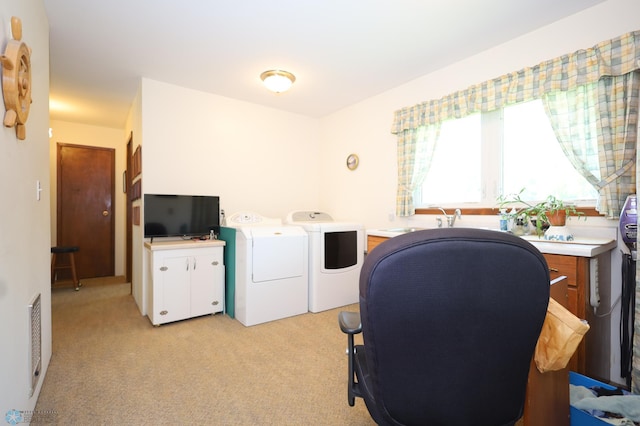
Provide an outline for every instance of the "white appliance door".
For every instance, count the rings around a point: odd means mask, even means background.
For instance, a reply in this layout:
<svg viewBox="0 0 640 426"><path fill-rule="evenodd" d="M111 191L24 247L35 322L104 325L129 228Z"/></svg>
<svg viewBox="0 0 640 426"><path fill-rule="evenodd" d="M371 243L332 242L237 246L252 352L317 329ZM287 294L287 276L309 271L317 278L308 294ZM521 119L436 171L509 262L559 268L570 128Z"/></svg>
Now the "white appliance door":
<svg viewBox="0 0 640 426"><path fill-rule="evenodd" d="M255 228L251 230L253 239L252 256L253 261L252 282L260 282L301 276L304 272L305 251L303 246L307 243L306 234L295 228L288 230L284 228Z"/></svg>

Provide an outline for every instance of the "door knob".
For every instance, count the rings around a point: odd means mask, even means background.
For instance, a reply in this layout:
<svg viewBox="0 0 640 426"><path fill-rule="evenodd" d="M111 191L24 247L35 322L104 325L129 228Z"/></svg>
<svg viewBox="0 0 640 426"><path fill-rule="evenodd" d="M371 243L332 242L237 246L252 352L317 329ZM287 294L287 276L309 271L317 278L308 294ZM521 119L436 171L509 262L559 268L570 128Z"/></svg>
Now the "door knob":
<svg viewBox="0 0 640 426"><path fill-rule="evenodd" d="M109 215L109 212L106 210L105 209L102 213L105 217Z"/></svg>

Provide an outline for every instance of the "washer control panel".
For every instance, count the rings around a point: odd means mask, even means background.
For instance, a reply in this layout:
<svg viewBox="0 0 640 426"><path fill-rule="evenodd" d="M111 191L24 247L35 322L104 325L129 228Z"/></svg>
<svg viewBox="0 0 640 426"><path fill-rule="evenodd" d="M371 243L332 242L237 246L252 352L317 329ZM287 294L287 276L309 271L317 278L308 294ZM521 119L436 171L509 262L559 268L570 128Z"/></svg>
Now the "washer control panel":
<svg viewBox="0 0 640 426"><path fill-rule="evenodd" d="M288 222L333 222L332 217L328 213L315 211L298 211L289 213Z"/></svg>
<svg viewBox="0 0 640 426"><path fill-rule="evenodd" d="M228 220L231 224L258 224L262 222L264 218L260 215L252 212L240 212L232 215Z"/></svg>

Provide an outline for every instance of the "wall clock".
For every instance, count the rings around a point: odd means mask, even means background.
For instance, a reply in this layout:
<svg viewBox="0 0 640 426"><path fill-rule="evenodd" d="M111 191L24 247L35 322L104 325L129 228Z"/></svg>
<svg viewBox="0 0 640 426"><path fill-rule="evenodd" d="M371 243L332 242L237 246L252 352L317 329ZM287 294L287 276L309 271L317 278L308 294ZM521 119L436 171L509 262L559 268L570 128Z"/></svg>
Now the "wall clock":
<svg viewBox="0 0 640 426"><path fill-rule="evenodd" d="M359 163L359 159L357 155L355 154L351 154L347 157L346 164L348 168L348 169L353 171L354 170L358 167Z"/></svg>
<svg viewBox="0 0 640 426"><path fill-rule="evenodd" d="M25 125L28 117L31 103L31 78L30 49L22 40L22 24L20 19L16 17L11 17L11 30L13 39L8 42L4 54L0 56L0 62L2 66L2 87L6 112L3 121L5 127L16 127L16 134L18 139L22 140L26 139L26 129Z"/></svg>

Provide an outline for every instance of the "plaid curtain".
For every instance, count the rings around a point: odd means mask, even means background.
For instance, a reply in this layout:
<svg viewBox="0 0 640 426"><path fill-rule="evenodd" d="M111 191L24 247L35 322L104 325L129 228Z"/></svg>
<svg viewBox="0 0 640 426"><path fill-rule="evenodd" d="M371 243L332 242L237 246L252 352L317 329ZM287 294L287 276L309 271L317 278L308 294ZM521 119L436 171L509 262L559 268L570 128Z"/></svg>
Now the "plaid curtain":
<svg viewBox="0 0 640 426"><path fill-rule="evenodd" d="M597 83L577 87L571 90L550 92L542 96L542 100L546 115L549 120L555 135L565 155L574 167L594 188L598 188L600 180L600 173L597 144L597 114L596 110L597 96Z"/></svg>
<svg viewBox="0 0 640 426"><path fill-rule="evenodd" d="M447 119L460 118L473 113L486 112L501 108L511 104L542 98L545 93L570 90L576 87L596 82L603 76L618 76L627 74L640 68L638 62L640 58L640 31L635 31L609 41L603 42L589 49L582 50L547 61L470 87L464 90L450 94L440 99L424 102L410 107L406 107L395 112L391 132L397 134L404 130L437 123Z"/></svg>
<svg viewBox="0 0 640 426"><path fill-rule="evenodd" d="M574 166L599 192L598 204L596 208L608 218L617 219L627 195L635 193L636 187L635 181L636 143L638 116L638 71L620 76L603 76L595 83L577 87L571 90L550 92L543 96L545 110L564 153Z"/></svg>
<svg viewBox="0 0 640 426"><path fill-rule="evenodd" d="M396 200L396 216L409 216L415 214L415 207L413 197L414 192L423 182L431 162L440 130L440 122L432 125L419 127L418 129L408 129L402 132L398 136L397 152L398 166L398 186Z"/></svg>
<svg viewBox="0 0 640 426"><path fill-rule="evenodd" d="M619 218L620 212L627 196L636 192L636 151L638 120L638 103L640 75L637 71L619 76L609 76L601 78L598 83L598 138L599 160L602 179L599 184L600 190L600 204L597 209L609 218Z"/></svg>

